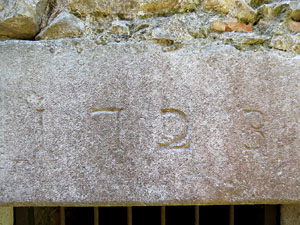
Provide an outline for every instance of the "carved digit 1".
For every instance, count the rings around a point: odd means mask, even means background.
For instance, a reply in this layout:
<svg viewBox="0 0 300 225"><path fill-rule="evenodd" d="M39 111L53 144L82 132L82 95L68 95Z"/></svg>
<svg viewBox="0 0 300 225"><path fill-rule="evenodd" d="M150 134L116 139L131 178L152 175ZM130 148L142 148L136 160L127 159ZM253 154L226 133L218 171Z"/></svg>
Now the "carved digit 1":
<svg viewBox="0 0 300 225"><path fill-rule="evenodd" d="M93 119L94 118L103 114L115 114L118 122L119 123L120 112L124 109L122 108L93 108L91 109L92 113L91 115ZM120 127L118 123L117 130L117 136L116 140L117 150L121 149L120 148Z"/></svg>
<svg viewBox="0 0 300 225"><path fill-rule="evenodd" d="M259 124L256 126L251 123L250 126L252 129L254 133L258 133L261 137L263 139L265 138L264 135L263 131L259 129L262 129L264 125L262 124L264 123L260 124ZM262 114L264 113L259 110L251 109L247 109L249 110L243 110L244 113L257 113L261 115L264 115ZM258 149L262 147L262 144L257 146L250 146L246 144L244 144L244 147L247 149L251 150Z"/></svg>
<svg viewBox="0 0 300 225"><path fill-rule="evenodd" d="M187 139L188 129L188 122L187 117L185 113L179 110L170 108L168 109L161 109L161 114L164 115L170 114L177 115L181 116L185 121L186 123L182 133L179 137L175 138L172 140L168 142L164 143L157 143L160 148L176 149L180 149L187 148L190 146L190 142L189 140L185 140Z"/></svg>

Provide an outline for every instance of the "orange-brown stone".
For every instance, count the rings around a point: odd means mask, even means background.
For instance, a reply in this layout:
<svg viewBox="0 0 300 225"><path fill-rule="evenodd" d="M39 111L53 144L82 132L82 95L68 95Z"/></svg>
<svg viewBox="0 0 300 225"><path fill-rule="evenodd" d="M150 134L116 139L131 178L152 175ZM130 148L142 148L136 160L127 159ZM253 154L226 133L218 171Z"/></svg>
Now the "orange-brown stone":
<svg viewBox="0 0 300 225"><path fill-rule="evenodd" d="M290 21L289 19L288 25L290 30L294 32L299 32L300 30L300 22L295 21L291 19Z"/></svg>
<svg viewBox="0 0 300 225"><path fill-rule="evenodd" d="M246 24L234 22L228 22L214 21L212 24L212 30L218 32L252 32L253 30L253 26L250 24Z"/></svg>

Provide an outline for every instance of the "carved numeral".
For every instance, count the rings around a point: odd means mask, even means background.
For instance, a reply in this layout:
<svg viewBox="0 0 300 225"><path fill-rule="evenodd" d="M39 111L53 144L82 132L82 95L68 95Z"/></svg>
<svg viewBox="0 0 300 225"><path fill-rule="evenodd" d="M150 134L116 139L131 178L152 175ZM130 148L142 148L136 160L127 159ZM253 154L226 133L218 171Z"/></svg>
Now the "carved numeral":
<svg viewBox="0 0 300 225"><path fill-rule="evenodd" d="M182 132L179 136L170 141L168 141L164 143L157 143L160 148L171 149L182 149L189 148L190 144L190 140L188 140L188 122L187 115L183 112L179 110L171 108L167 108L165 109L161 109L161 112L162 116L178 116L184 119L185 123L184 128L183 126Z"/></svg>
<svg viewBox="0 0 300 225"><path fill-rule="evenodd" d="M263 146L265 137L263 130L264 125L262 120L263 114L264 113L259 110L252 109L243 110L245 116L250 115L254 118L253 119L249 124L250 125L249 129L250 135L253 137L248 137L248 141L252 144L244 144L244 146L245 148L250 150L259 149ZM256 137L256 139L253 138Z"/></svg>
<svg viewBox="0 0 300 225"><path fill-rule="evenodd" d="M116 116L116 119L118 123L117 126L117 132L115 141L116 143L117 149L115 150L120 150L120 122L119 120L120 116L120 112L124 109L122 108L93 108L91 109L92 113L91 116L92 118L96 118L104 114L111 114Z"/></svg>

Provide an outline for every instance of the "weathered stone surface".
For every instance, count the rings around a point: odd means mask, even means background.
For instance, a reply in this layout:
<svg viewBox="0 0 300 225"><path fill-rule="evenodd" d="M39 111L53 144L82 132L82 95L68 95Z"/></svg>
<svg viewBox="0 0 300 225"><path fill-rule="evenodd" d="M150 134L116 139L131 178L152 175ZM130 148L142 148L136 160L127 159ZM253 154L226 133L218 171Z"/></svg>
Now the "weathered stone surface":
<svg viewBox="0 0 300 225"><path fill-rule="evenodd" d="M32 39L36 35L39 30L39 26L41 19L42 15L46 8L47 4L47 0L10 0L8 1L4 0L0 0L0 6L2 7L2 11L0 8L0 36L7 37L7 39L11 38L22 39Z"/></svg>
<svg viewBox="0 0 300 225"><path fill-rule="evenodd" d="M37 40L46 39L57 39L67 37L77 37L82 35L84 28L84 26L80 19L79 19L73 15L66 12L62 12L46 27L38 34L36 38Z"/></svg>
<svg viewBox="0 0 300 225"><path fill-rule="evenodd" d="M294 46L292 48L292 52L294 52L296 54L300 54L300 34L294 39L296 39L295 42Z"/></svg>
<svg viewBox="0 0 300 225"><path fill-rule="evenodd" d="M291 31L296 32L300 32L300 22L295 21L291 20L288 21L289 28Z"/></svg>
<svg viewBox="0 0 300 225"><path fill-rule="evenodd" d="M110 29L110 32L115 34L122 35L130 35L130 31L129 26L130 28L130 23L127 21L113 21Z"/></svg>
<svg viewBox="0 0 300 225"><path fill-rule="evenodd" d="M290 6L292 11L291 12L291 18L296 21L300 21L300 2L298 1L291 1Z"/></svg>
<svg viewBox="0 0 300 225"><path fill-rule="evenodd" d="M261 5L271 3L275 1L280 1L278 0L248 0L250 5L254 7L257 7Z"/></svg>
<svg viewBox="0 0 300 225"><path fill-rule="evenodd" d="M281 208L281 220L280 224L283 225L299 225L300 223L300 205L282 205Z"/></svg>
<svg viewBox="0 0 300 225"><path fill-rule="evenodd" d="M151 39L159 41L161 40L180 41L189 40L193 39L193 36L189 33L189 28L192 23L191 22L187 17L179 15L174 15L174 16L167 20L160 26L157 27L152 30L151 35Z"/></svg>
<svg viewBox="0 0 300 225"><path fill-rule="evenodd" d="M287 51L292 49L294 48L298 48L297 46L299 45L300 41L300 35L295 36L289 35L284 35L280 36L275 36L271 39L270 46L271 47L281 50ZM296 52L297 54L300 52Z"/></svg>
<svg viewBox="0 0 300 225"><path fill-rule="evenodd" d="M181 0L183 1L175 0L129 0L125 1L121 0L113 0L109 1L105 0L68 0L68 5L72 11L83 15L97 13L109 15L114 14L122 14L135 16L139 14L142 16L156 14L160 15L168 13L183 12L195 9L198 4L199 4L199 0Z"/></svg>
<svg viewBox="0 0 300 225"><path fill-rule="evenodd" d="M269 40L269 38L265 36L261 35L257 35L253 33L243 33L243 36L242 34L237 36L236 33L222 33L220 37L221 40L227 43L230 43L238 49L246 49L250 47L251 46L259 46Z"/></svg>
<svg viewBox="0 0 300 225"><path fill-rule="evenodd" d="M256 21L256 11L249 6L244 0L205 0L202 5L204 9L208 9L215 10L215 11L227 14L228 13L234 17L242 21L248 22L252 22L252 23Z"/></svg>
<svg viewBox="0 0 300 225"><path fill-rule="evenodd" d="M300 59L283 57L270 52L239 51L232 47L220 45L202 49L195 41L191 45L172 52L163 52L160 46L148 42L111 44L104 46L81 40L62 40L37 42L9 41L0 43L1 110L0 187L0 204L72 205L87 204L119 205L124 204L150 204L233 203L300 202L300 172L299 168L300 124L299 106L300 102Z"/></svg>
<svg viewBox="0 0 300 225"><path fill-rule="evenodd" d="M11 207L0 207L0 225L13 225L13 208Z"/></svg>

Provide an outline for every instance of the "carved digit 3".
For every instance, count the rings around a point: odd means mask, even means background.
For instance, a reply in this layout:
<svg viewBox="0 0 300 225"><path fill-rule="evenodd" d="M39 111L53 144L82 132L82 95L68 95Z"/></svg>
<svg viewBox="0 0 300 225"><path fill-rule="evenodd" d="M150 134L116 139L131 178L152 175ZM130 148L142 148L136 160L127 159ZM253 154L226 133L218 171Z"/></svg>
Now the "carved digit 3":
<svg viewBox="0 0 300 225"><path fill-rule="evenodd" d="M256 145L252 145L244 144L244 146L246 149L253 150L261 148L263 146L264 140L265 139L264 132L262 130L264 126L264 124L259 122L258 124L254 124L250 122L250 126L251 134L258 134L260 138L259 144L255 146ZM263 112L259 110L251 109L246 109L248 110L243 110L244 114L251 114L256 113L258 115L263 116Z"/></svg>
<svg viewBox="0 0 300 225"><path fill-rule="evenodd" d="M187 117L185 113L179 110L171 108L167 108L165 109L161 109L161 114L164 115L176 115L182 117L185 121L185 125L184 127L181 135L177 137L170 141L163 143L157 143L159 147L159 148L174 149L182 149L189 148L190 144L190 142L188 139L188 122Z"/></svg>

